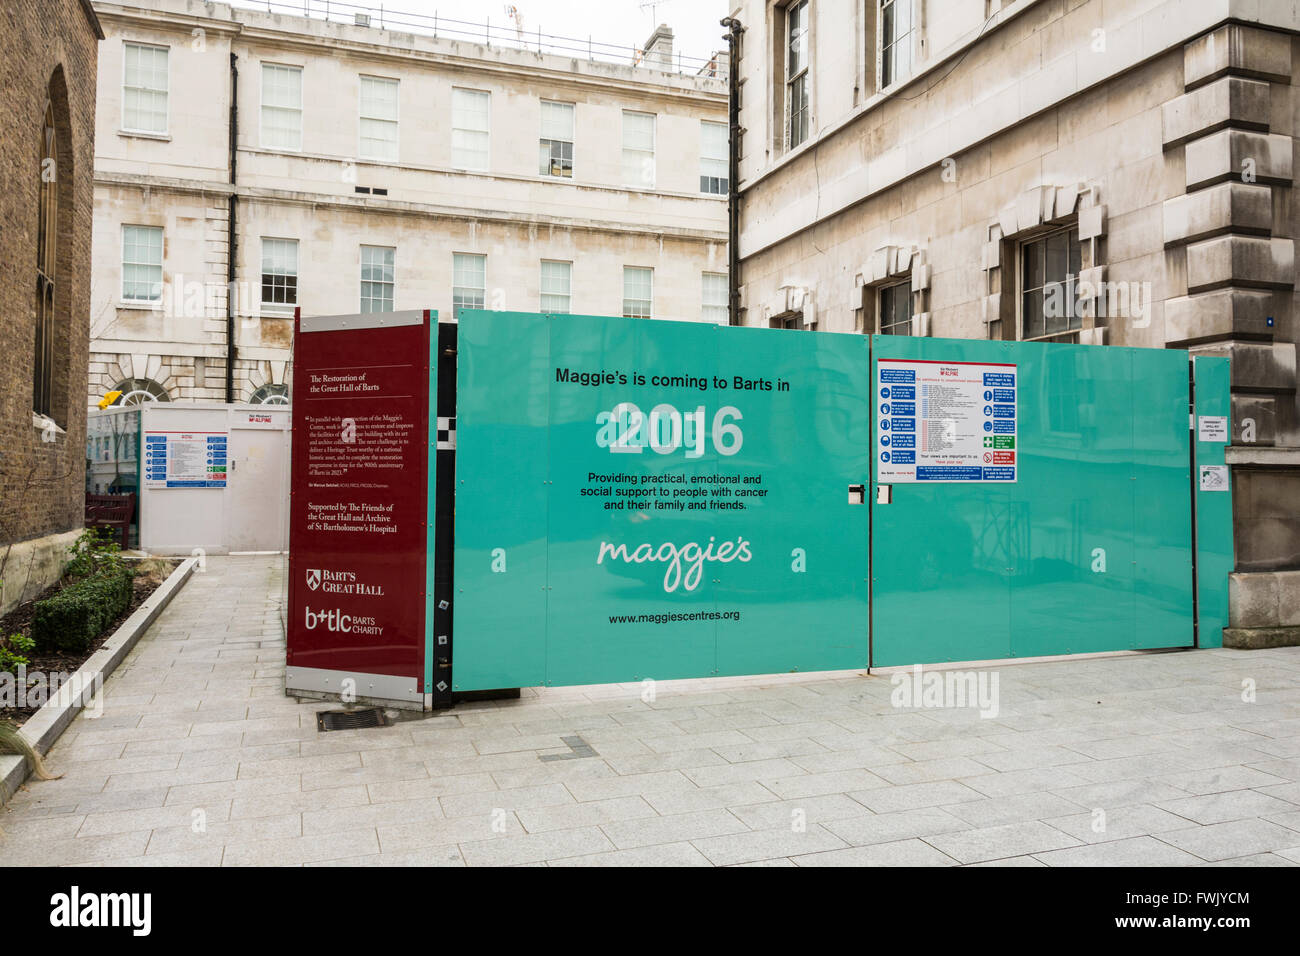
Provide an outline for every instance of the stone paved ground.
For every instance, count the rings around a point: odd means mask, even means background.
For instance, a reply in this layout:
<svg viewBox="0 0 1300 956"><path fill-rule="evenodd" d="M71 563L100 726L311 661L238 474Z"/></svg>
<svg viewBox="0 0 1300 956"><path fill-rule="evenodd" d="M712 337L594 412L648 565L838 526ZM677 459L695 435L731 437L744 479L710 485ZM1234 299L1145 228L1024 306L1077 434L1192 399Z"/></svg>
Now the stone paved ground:
<svg viewBox="0 0 1300 956"><path fill-rule="evenodd" d="M986 720L968 709L896 709L889 677L845 674L659 684L654 702L643 701L641 685L528 691L520 701L459 706L450 713L370 730L317 734L314 713L326 704L296 702L282 696L284 645L278 615L284 579L282 557L209 558L106 686L104 716L76 721L50 754L63 779L27 786L0 815L0 865L67 864L791 865L1293 865L1300 862L1300 648L1261 652L1203 651L1000 667L1000 713ZM1255 702L1243 702L1243 681L1253 681Z"/></svg>

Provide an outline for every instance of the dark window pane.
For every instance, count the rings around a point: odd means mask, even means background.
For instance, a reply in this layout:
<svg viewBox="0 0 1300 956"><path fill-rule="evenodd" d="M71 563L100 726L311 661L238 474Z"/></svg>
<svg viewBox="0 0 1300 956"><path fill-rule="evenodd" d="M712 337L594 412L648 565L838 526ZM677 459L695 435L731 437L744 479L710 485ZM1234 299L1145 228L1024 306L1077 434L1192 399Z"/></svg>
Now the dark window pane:
<svg viewBox="0 0 1300 956"><path fill-rule="evenodd" d="M1069 298L1072 288L1063 283L1051 282L1044 287L1042 299L1043 305L1043 334L1052 334L1064 331L1069 327L1069 315L1074 310Z"/></svg>
<svg viewBox="0 0 1300 956"><path fill-rule="evenodd" d="M1044 282L1042 261L1043 251L1042 242L1026 243L1022 248L1022 289L1027 290L1040 288Z"/></svg>
<svg viewBox="0 0 1300 956"><path fill-rule="evenodd" d="M1046 280L1051 281L1064 281L1068 270L1068 236L1062 232L1045 238L1046 258Z"/></svg>
<svg viewBox="0 0 1300 956"><path fill-rule="evenodd" d="M1044 332L1044 322L1042 296L1041 290L1031 290L1024 293L1022 297L1023 327L1023 337L1027 339L1042 336Z"/></svg>

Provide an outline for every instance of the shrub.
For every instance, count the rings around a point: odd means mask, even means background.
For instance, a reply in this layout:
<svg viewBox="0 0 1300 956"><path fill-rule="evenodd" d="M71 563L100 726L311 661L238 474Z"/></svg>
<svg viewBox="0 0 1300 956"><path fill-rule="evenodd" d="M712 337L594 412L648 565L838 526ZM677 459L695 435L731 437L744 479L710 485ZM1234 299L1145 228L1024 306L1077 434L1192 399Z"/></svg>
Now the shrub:
<svg viewBox="0 0 1300 956"><path fill-rule="evenodd" d="M84 530L74 543L68 550L69 560L65 568L65 575L72 578L88 578L99 573L124 570L126 566L120 555L120 547L113 538L111 529L104 528L92 529Z"/></svg>
<svg viewBox="0 0 1300 956"><path fill-rule="evenodd" d="M20 633L15 633L6 640L0 637L0 672L16 673L18 668L29 664L30 660L26 655L32 652L35 647L35 641Z"/></svg>
<svg viewBox="0 0 1300 956"><path fill-rule="evenodd" d="M129 606L132 595L132 572L125 568L111 568L88 577L66 587L52 597L36 603L32 623L32 637L41 649L55 648L74 653L84 653L103 629Z"/></svg>

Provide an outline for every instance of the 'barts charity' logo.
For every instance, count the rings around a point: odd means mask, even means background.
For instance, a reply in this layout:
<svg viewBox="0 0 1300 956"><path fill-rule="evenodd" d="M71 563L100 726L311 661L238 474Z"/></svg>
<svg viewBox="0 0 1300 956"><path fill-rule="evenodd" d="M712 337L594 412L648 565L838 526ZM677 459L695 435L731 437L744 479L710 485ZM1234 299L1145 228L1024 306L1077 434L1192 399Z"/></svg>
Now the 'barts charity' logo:
<svg viewBox="0 0 1300 956"><path fill-rule="evenodd" d="M679 547L670 541L657 546L647 543L638 546L630 552L626 544L615 545L603 540L600 544L595 564L602 564L606 556L629 563L667 562L663 583L664 592L673 593L681 584L687 592L695 590L702 579L703 567L706 562L730 563L735 560L746 562L751 560L750 542L739 536L736 541L725 541L715 547L715 539L712 535L704 548L694 541Z"/></svg>

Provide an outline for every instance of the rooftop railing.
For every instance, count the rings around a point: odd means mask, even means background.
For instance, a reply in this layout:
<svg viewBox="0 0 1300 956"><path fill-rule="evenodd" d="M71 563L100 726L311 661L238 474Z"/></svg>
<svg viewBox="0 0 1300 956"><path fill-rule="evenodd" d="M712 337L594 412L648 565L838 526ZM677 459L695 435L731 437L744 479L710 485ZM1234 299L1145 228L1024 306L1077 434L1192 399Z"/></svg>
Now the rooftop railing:
<svg viewBox="0 0 1300 956"><path fill-rule="evenodd" d="M234 9L252 10L383 30L393 30L439 38L482 44L489 47L526 51L657 70L670 73L726 79L728 63L725 51L703 58L622 44L548 34L538 28L525 28L518 14L504 18L504 24L493 24L490 18L481 23L442 17L438 13L422 14L394 10L383 5L369 6L331 0L228 0Z"/></svg>

